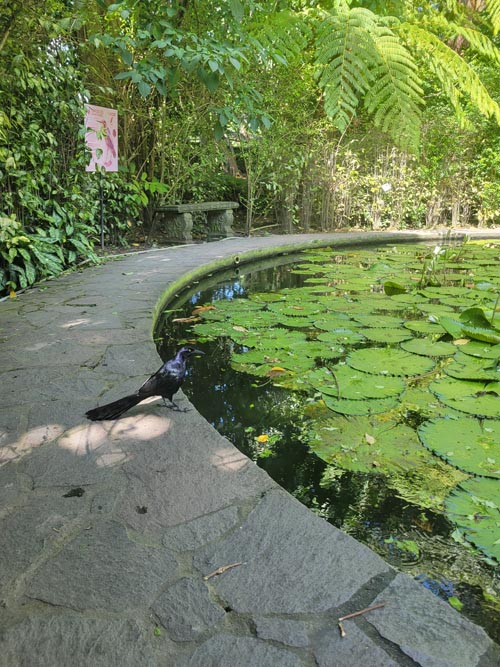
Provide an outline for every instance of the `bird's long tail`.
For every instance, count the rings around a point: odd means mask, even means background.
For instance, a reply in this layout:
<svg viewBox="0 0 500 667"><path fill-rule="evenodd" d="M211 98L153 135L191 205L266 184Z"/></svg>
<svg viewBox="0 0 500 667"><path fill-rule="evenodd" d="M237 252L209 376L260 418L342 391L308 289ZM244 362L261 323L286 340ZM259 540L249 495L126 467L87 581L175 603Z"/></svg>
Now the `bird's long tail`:
<svg viewBox="0 0 500 667"><path fill-rule="evenodd" d="M137 404L145 398L143 397L139 397L138 394L133 394L124 397L113 402L97 407L86 412L85 415L88 419L95 421L102 420L109 420L116 419L129 409Z"/></svg>

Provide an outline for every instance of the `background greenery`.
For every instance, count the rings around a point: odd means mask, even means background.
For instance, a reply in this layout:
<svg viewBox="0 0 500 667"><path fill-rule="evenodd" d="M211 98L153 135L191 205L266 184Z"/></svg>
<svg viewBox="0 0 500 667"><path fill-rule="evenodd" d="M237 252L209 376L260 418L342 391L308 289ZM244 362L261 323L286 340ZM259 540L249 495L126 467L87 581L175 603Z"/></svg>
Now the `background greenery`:
<svg viewBox="0 0 500 667"><path fill-rule="evenodd" d="M121 0L8 0L0 11L0 290L6 294L86 260L95 260L94 245L98 240L98 175L84 172L88 158L84 146L84 106L86 102L119 109L121 172L104 176L107 242L117 244L148 236L158 199L174 202L232 198L242 203L242 230L305 231L359 227L368 229L496 224L500 209L500 102L499 0L358 2L302 0L247 1L233 0Z"/></svg>

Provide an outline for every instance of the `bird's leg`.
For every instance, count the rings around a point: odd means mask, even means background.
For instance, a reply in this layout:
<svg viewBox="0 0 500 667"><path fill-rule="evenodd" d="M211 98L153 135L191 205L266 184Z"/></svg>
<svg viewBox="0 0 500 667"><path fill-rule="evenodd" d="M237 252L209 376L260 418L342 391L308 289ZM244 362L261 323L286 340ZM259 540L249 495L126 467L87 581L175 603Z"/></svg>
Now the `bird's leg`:
<svg viewBox="0 0 500 667"><path fill-rule="evenodd" d="M166 401L165 397L162 397L166 408L172 409L176 411L183 412L187 412L189 408L181 408L175 403L173 399L169 399L170 401L170 405L167 404Z"/></svg>

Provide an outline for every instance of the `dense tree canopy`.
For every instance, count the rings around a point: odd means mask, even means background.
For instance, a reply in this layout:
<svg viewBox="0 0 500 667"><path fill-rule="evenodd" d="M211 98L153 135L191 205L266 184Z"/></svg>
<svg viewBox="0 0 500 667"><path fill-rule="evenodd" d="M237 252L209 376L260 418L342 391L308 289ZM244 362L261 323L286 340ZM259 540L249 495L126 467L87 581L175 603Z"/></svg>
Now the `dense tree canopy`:
<svg viewBox="0 0 500 667"><path fill-rule="evenodd" d="M356 225L370 228L495 222L500 208L499 163L499 0L392 1L280 0L269 2L230 0L119 0L46 0L42 2L10 0L0 11L0 287L8 292L94 256L92 247L97 235L97 177L84 171L88 158L84 146L84 103L118 108L120 121L120 172L104 178L108 240L122 243L130 229L143 224L147 234L159 198L172 202L216 198L238 198L246 211L246 232L259 223L284 229L330 229Z"/></svg>

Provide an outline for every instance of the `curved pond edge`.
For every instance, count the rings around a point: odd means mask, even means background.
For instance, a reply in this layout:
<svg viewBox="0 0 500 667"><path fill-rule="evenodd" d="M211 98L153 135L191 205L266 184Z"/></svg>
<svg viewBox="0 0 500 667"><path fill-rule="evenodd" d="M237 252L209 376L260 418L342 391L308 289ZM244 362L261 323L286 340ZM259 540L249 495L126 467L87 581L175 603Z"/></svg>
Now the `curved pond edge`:
<svg viewBox="0 0 500 667"><path fill-rule="evenodd" d="M201 264L197 267L189 270L167 287L156 303L153 314L152 327L153 333L160 314L169 304L194 283L201 281L208 276L232 268L237 268L277 256L297 253L307 249L331 247L336 248L375 246L396 243L443 242L443 243L460 242L467 238L474 240L491 240L500 239L500 229L492 230L454 230L450 235L450 230L434 231L364 232L354 232L263 237L247 237L226 239L218 243L222 248L226 241L249 243L261 240L271 244L246 250L242 246L242 251L237 253L233 251ZM181 246L187 248L193 246Z"/></svg>

